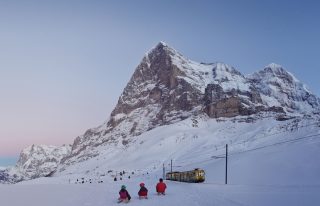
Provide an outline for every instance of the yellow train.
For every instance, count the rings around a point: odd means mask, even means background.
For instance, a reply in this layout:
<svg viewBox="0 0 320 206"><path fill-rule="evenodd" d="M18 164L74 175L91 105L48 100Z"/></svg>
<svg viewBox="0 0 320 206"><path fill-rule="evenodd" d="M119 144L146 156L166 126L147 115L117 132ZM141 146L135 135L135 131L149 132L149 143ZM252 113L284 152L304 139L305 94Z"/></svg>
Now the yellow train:
<svg viewBox="0 0 320 206"><path fill-rule="evenodd" d="M190 171L178 172L170 172L166 173L166 180L171 180L175 181L188 182L197 183L206 181L205 180L205 171L201 169L197 168L195 169Z"/></svg>

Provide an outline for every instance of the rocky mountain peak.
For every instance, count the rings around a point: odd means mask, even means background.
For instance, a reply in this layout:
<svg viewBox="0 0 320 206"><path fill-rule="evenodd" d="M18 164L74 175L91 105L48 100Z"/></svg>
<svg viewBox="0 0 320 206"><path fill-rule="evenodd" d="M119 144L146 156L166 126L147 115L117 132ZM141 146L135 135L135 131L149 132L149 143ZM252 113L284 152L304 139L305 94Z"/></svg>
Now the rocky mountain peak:
<svg viewBox="0 0 320 206"><path fill-rule="evenodd" d="M168 123L173 119L180 118L183 111L190 111L194 106L199 104L199 98L195 98L195 95L200 95L200 91L193 87L186 79L191 76L187 73L191 68L184 68L183 64L188 64L188 60L175 50L164 43L161 42L149 52L145 56L141 62L137 67L132 77L125 88L119 99L116 107L111 114L111 117L107 126L114 129L124 120L128 121L129 118L140 114L141 118L148 120L148 122L134 121L131 129L130 130L130 134L139 134L146 129L150 129L156 125L160 125Z"/></svg>
<svg viewBox="0 0 320 206"><path fill-rule="evenodd" d="M307 98L315 105L317 104L313 96L305 93L297 98L293 96L296 90L291 91L292 87L285 86L291 82L295 82L295 78L283 69L280 65L270 64L261 71L247 77L243 75L233 67L221 62L210 64L198 63L188 59L164 42L160 42L148 52L136 68L130 80L120 96L117 104L105 125L88 130L84 135L77 138L73 146L73 156L77 155L90 145L111 143L127 145L130 141L130 136L135 136L161 125L168 124L187 118L192 115L204 112L211 117L233 117L239 115L248 115L266 111L270 111L283 113L289 110L282 108L291 108L292 111L296 109L300 102ZM299 99L298 103L292 103L294 99ZM290 96L284 101L283 95ZM305 91L302 86L301 92Z"/></svg>
<svg viewBox="0 0 320 206"><path fill-rule="evenodd" d="M136 68L130 80L120 96L117 104L111 114L109 119L105 125L98 128L90 129L83 135L78 137L74 142L72 149L72 156L82 153L88 145L97 144L97 142L104 144L110 143L126 145L131 141L130 137L139 135L158 126L172 123L186 118L193 114L201 111L201 104L203 100L203 94L208 81L212 78L212 65L205 65L191 61L161 41L157 46L152 49L145 55L140 63Z"/></svg>
<svg viewBox="0 0 320 206"><path fill-rule="evenodd" d="M154 50L161 50L159 49L168 50L175 50L173 48L169 46L166 42L162 41L160 41L155 47L151 49L151 51Z"/></svg>
<svg viewBox="0 0 320 206"><path fill-rule="evenodd" d="M283 114L296 111L309 111L317 107L319 100L309 92L279 65L271 64L259 72L247 77L243 75L234 68L224 63L219 62L211 64L200 63L190 60L165 43L161 41L147 53L135 70L131 78L119 98L117 104L106 123L96 128L89 129L82 135L76 138L73 145L71 154L62 160L63 164L67 165L94 157L98 155L100 151L93 149L101 145L111 145L117 148L129 147L133 136L138 136L147 131L162 125L171 124L182 120L194 115L205 114L212 118L241 116L257 114L261 112L271 112Z"/></svg>
<svg viewBox="0 0 320 206"><path fill-rule="evenodd" d="M255 73L255 78L257 78L270 81L270 82L283 81L287 84L294 84L294 82L299 82L294 76L280 65L273 63L272 63L262 68L264 69L260 71Z"/></svg>
<svg viewBox="0 0 320 206"><path fill-rule="evenodd" d="M182 56L181 54L172 47L170 46L166 43L162 41L160 41L157 45L147 52L145 56L147 60L153 61L153 59L159 57L157 56L162 56L162 57L166 55L169 56L174 56L179 55L177 56Z"/></svg>
<svg viewBox="0 0 320 206"><path fill-rule="evenodd" d="M269 68L274 71L281 70L279 69L283 69L284 68L280 65L275 63L271 63L266 66L265 67L265 68Z"/></svg>
<svg viewBox="0 0 320 206"><path fill-rule="evenodd" d="M286 112L293 113L309 112L315 109L319 109L320 101L317 97L310 92L304 84L299 81L296 77L285 69L280 65L272 63L265 67L260 71L253 74L248 77L253 83L263 97L267 105L272 106L270 105L276 106L275 105L283 107Z"/></svg>
<svg viewBox="0 0 320 206"><path fill-rule="evenodd" d="M259 71L260 75L261 74L267 75L280 78L285 77L292 79L292 81L299 81L298 79L294 77L294 75L289 72L281 65L275 63L271 63L264 67L262 71Z"/></svg>

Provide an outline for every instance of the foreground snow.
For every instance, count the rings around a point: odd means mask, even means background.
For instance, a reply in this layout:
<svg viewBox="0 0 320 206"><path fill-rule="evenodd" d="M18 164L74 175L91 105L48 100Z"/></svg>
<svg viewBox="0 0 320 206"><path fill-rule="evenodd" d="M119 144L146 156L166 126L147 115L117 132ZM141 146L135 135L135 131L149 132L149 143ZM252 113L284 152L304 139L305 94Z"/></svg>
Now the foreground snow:
<svg viewBox="0 0 320 206"><path fill-rule="evenodd" d="M149 205L160 206L165 205L170 206L185 205L183 206L208 205L221 205L225 206L242 205L293 205L318 205L320 202L320 198L318 195L320 191L320 186L279 186L281 185L266 186L230 185L206 184L192 184L171 182L167 182L168 190L166 196L157 196L154 191L154 186L155 182L148 182L150 192L148 200L139 200L136 194L138 191L138 182L132 182L128 183L128 189L132 196L132 199L129 204L132 205ZM90 185L56 184L26 185L22 185L0 186L1 205L16 206L24 205L41 206L94 206L117 205L116 201L117 193L122 183L116 184L96 184Z"/></svg>
<svg viewBox="0 0 320 206"><path fill-rule="evenodd" d="M158 205L175 206L180 205L189 206L202 205L200 206L213 205L229 206L238 205L257 205L261 206L280 205L320 205L320 180L318 176L320 169L318 162L320 155L320 138L312 138L292 143L288 143L235 155L229 157L229 185L224 185L224 159L219 159L212 161L202 161L197 165L206 170L206 182L198 184L166 181L168 187L166 196L156 196L155 187L158 179L162 176L161 169L147 174L133 174L130 179L125 175L122 180L114 182L110 177L106 176L101 179L104 183L97 183L95 179L91 183L78 184L74 183L76 176L64 176L48 178L42 178L13 185L0 185L0 193L1 205L16 206L24 205L41 206L91 206L118 205L116 201L121 184L127 185L128 190L132 197L130 205ZM137 196L139 185L143 180L149 190L149 200L139 200ZM83 175L86 180L92 177Z"/></svg>

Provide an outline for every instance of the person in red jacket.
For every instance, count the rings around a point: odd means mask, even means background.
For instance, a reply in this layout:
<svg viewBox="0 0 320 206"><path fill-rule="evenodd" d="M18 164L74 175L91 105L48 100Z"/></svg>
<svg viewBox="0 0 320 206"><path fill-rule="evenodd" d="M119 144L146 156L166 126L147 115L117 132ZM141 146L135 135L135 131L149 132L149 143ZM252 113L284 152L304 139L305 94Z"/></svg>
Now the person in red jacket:
<svg viewBox="0 0 320 206"><path fill-rule="evenodd" d="M147 195L148 193L148 192L147 188L146 188L144 183L140 183L140 189L138 193L139 197L139 199L148 199Z"/></svg>
<svg viewBox="0 0 320 206"><path fill-rule="evenodd" d="M165 191L167 187L165 183L164 183L162 178L160 178L159 181L159 183L157 183L156 188L157 194L159 195L163 194L161 195L165 195Z"/></svg>
<svg viewBox="0 0 320 206"><path fill-rule="evenodd" d="M123 185L122 184L121 189L119 192L120 197L118 199L118 203L123 202L128 203L130 201L131 197L127 190L126 191L126 187L127 186Z"/></svg>

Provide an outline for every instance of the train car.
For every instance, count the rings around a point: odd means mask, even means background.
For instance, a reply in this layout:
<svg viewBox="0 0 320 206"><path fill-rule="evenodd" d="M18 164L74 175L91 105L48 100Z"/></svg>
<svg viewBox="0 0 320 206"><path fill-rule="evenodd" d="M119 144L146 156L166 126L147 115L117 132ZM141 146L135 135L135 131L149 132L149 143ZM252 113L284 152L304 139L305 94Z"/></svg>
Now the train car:
<svg viewBox="0 0 320 206"><path fill-rule="evenodd" d="M204 170L197 168L195 169L190 171L178 172L170 172L166 173L166 179L168 180L186 182L197 183L204 182L205 180L205 174Z"/></svg>
<svg viewBox="0 0 320 206"><path fill-rule="evenodd" d="M166 174L166 178L167 180L180 181L180 172L169 172Z"/></svg>

